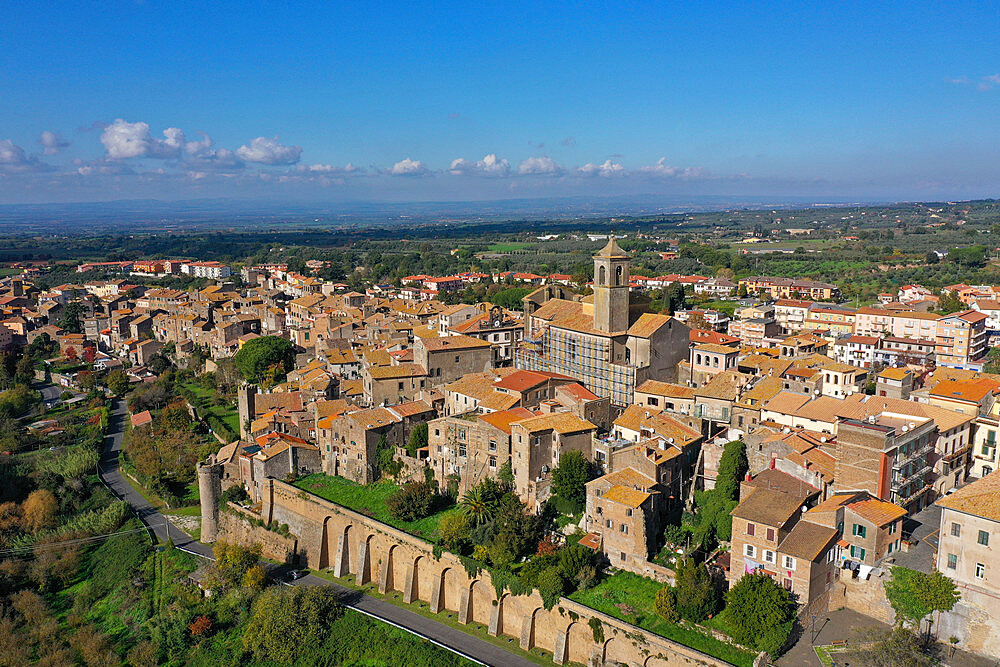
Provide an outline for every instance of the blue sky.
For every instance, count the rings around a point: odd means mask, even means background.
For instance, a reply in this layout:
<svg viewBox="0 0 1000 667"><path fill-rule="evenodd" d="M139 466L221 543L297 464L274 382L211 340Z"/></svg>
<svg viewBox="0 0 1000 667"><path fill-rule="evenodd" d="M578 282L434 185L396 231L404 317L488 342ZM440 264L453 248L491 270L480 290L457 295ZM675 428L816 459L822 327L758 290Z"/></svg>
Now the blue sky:
<svg viewBox="0 0 1000 667"><path fill-rule="evenodd" d="M254 2L223 4L146 2L60 4L6 3L3 12L4 49L0 50L0 203L215 196L301 200L464 200L573 195L706 194L914 199L965 198L1000 195L1000 10L987 3L948 9L931 4L631 3L296 3Z"/></svg>

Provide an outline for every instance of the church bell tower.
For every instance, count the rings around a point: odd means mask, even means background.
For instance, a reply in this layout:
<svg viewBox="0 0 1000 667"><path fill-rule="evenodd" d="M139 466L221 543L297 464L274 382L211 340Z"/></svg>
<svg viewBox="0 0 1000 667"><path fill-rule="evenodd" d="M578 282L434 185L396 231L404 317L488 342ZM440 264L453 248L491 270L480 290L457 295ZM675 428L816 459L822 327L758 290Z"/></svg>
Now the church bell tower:
<svg viewBox="0 0 1000 667"><path fill-rule="evenodd" d="M612 235L608 243L594 258L594 325L597 330L608 333L624 332L628 329L629 317L629 257L620 247Z"/></svg>

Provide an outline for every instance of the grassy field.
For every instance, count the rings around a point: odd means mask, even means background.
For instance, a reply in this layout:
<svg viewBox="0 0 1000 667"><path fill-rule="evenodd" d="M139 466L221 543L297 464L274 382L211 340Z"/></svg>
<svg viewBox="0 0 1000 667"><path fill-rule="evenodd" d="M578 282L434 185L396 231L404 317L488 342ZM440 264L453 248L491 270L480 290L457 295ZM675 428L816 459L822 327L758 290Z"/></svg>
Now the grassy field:
<svg viewBox="0 0 1000 667"><path fill-rule="evenodd" d="M654 603L656 593L664 584L624 571L610 576L593 588L572 593L567 597L587 606L648 630L664 637L741 667L751 667L755 656L749 652L741 650L695 628L666 622L655 612Z"/></svg>
<svg viewBox="0 0 1000 667"><path fill-rule="evenodd" d="M447 514L461 511L453 506L444 508L429 516L416 521L401 521L391 516L386 507L386 500L400 487L389 480L382 480L370 485L360 485L341 477L318 473L301 478L295 483L297 487L421 538L434 542L438 538L437 528L440 521Z"/></svg>
<svg viewBox="0 0 1000 667"><path fill-rule="evenodd" d="M212 400L216 393L214 389L205 387L198 382L191 381L178 386L191 392L195 398L196 406L201 413L206 414L211 413L219 418L237 435L240 430L238 408L230 403L221 406L213 404Z"/></svg>

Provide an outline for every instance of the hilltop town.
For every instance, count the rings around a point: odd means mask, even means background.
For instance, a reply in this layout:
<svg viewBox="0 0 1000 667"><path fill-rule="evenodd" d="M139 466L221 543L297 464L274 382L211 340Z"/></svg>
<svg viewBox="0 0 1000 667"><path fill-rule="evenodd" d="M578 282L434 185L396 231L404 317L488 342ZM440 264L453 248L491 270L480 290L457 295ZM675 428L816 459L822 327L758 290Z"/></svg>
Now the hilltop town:
<svg viewBox="0 0 1000 667"><path fill-rule="evenodd" d="M240 548L303 573L440 618L513 650L520 659L587 664L795 664L825 622L853 613L851 624L902 625L971 660L1000 654L996 600L1000 593L1000 460L1000 365L992 352L1000 335L1000 286L958 283L929 287L910 282L857 304L844 299L845 283L721 270L646 276L635 273L630 243L650 243L659 262L681 261L687 242L645 234L591 234L591 266L573 273L472 269L448 274L327 278L331 260L255 262L144 258L76 263L72 283L50 284L51 266L21 262L0 279L0 345L4 355L5 466L30 465L39 481L44 459L76 446L82 423L109 437L120 405L124 433L120 463L128 485L172 522L161 536L184 535L193 544ZM1 525L5 558L38 542L22 518ZM26 518L27 492L45 480L9 492L9 512ZM846 635L825 646L830 656L850 652ZM774 600L766 614L753 600ZM928 602L921 590L944 591Z"/></svg>

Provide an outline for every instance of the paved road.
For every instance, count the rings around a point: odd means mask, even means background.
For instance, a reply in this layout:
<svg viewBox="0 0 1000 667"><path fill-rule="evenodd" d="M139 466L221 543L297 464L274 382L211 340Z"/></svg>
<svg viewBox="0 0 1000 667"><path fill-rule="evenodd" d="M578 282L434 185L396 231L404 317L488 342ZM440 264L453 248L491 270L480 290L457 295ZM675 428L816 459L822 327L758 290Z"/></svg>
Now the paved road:
<svg viewBox="0 0 1000 667"><path fill-rule="evenodd" d="M308 575L295 581L293 585L312 586L331 586L341 594L346 605L361 612L402 628L466 657L491 666L507 666L528 667L535 664L502 648L471 635L387 602L334 584L314 575ZM111 421L99 464L99 476L115 495L127 501L140 519L160 542L170 537L176 546L208 558L212 557L211 547L195 540L172 524L127 483L119 469L118 455L121 450L126 416L126 406L124 400L114 400ZM279 567L274 574L281 576L283 569Z"/></svg>

